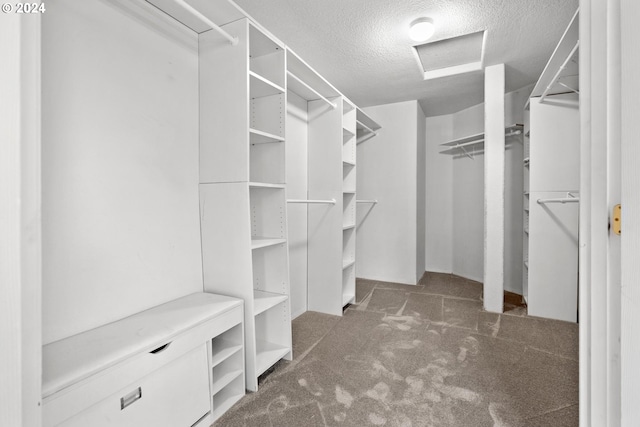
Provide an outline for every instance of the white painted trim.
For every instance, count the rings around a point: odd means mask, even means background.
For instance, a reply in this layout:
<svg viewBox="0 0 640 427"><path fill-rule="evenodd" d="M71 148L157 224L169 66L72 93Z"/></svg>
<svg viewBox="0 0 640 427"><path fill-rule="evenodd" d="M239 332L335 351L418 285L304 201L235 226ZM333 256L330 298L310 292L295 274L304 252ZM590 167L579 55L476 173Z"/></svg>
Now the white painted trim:
<svg viewBox="0 0 640 427"><path fill-rule="evenodd" d="M620 65L626 63L621 49L621 0L581 0L580 11L581 184L580 231L580 426L585 427L614 426L635 426L639 420L631 418L625 422L621 402L626 400L633 401L631 412L637 411L637 381L633 387L633 392L629 395L621 387L622 380L636 373L637 354L629 352L626 356L620 352L621 329L634 328L619 314L627 301L621 300L620 285L620 253L624 260L625 252L618 237L609 232L609 217L612 206L620 201L620 189L630 188L635 181L620 181L620 136L629 126L623 127L625 111L620 102L622 94L637 98L638 94L627 88L622 92ZM637 304L630 303L631 312L637 313ZM625 255L637 258L637 251ZM635 27L635 19L631 18L631 27ZM621 369L627 363L629 370Z"/></svg>
<svg viewBox="0 0 640 427"><path fill-rule="evenodd" d="M579 311L580 315L579 324L579 413L580 427L591 427L591 421L591 356L590 352L591 342L591 288L590 267L590 255L591 197L590 174L591 162L590 149L591 145L590 126L590 109L588 108L591 97L590 93L591 77L590 65L591 57L590 48L591 44L590 23L589 18L591 14L591 0L580 0L581 13L579 17L580 37L582 44L579 61L581 87L582 91L580 101L581 130L580 151L580 189L582 201L580 205L579 246Z"/></svg>
<svg viewBox="0 0 640 427"><path fill-rule="evenodd" d="M640 406L637 401L640 390L640 361L638 357L640 350L640 313L639 309L640 299L640 265L637 260L640 249L640 206L639 189L640 175L638 169L640 158L640 146L637 133L636 123L640 109L640 82L637 77L640 72L640 52L637 45L640 32L638 21L640 14L640 1L621 1L620 22L621 38L621 89L621 123L626 125L621 126L621 201L623 209L621 247L621 371L621 426L637 426L640 421Z"/></svg>
<svg viewBox="0 0 640 427"><path fill-rule="evenodd" d="M3 65L0 69L0 142L0 219L0 282L3 286L0 301L0 335L2 341L0 359L0 425L30 427L41 426L41 236L40 213L40 16L11 14L0 16L0 55L3 59Z"/></svg>
<svg viewBox="0 0 640 427"><path fill-rule="evenodd" d="M484 30L482 37L482 42L480 60L468 63L442 68L423 72L423 79L428 80L473 72L482 71L484 67L486 44L488 31ZM423 43L412 46L412 52L415 60L416 60L419 70L423 70L424 68L417 49Z"/></svg>
<svg viewBox="0 0 640 427"><path fill-rule="evenodd" d="M622 125L621 114L621 57L620 0L607 1L607 83L607 113L606 120L607 143L605 148L607 152L606 207L606 216L608 223L615 205L621 202L621 142L620 138ZM612 227L608 227L607 266L607 383L607 425L612 426L618 425L621 420L621 341L621 237L612 232Z"/></svg>

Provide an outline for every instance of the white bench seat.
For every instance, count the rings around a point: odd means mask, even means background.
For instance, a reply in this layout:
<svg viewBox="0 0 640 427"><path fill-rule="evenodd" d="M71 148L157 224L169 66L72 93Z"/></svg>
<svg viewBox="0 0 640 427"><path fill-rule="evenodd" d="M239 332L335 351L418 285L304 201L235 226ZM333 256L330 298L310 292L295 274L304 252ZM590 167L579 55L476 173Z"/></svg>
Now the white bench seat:
<svg viewBox="0 0 640 427"><path fill-rule="evenodd" d="M242 300L208 293L195 293L147 310L123 319L44 346L43 351L43 389L45 425L57 425L65 419L106 398L132 383L192 351L232 327L242 322ZM206 376L206 363L203 369Z"/></svg>

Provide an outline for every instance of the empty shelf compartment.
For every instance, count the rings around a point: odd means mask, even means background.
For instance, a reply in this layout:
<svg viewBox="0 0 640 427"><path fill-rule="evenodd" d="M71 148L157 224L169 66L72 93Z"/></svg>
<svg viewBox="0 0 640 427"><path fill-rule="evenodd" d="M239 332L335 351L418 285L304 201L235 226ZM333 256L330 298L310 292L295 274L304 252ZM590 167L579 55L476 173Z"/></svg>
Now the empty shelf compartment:
<svg viewBox="0 0 640 427"><path fill-rule="evenodd" d="M212 392L214 395L230 384L235 379L242 376L243 373L244 361L240 354L237 354L237 357L229 358L217 366L213 368L213 372L212 377L213 381Z"/></svg>
<svg viewBox="0 0 640 427"><path fill-rule="evenodd" d="M254 72L250 71L249 73L250 79L250 96L252 99L256 98L260 98L273 95L283 94L285 90L281 87Z"/></svg>
<svg viewBox="0 0 640 427"><path fill-rule="evenodd" d="M235 342L220 338L214 338L212 345L212 366L216 366L224 361L228 358L242 350L242 344L235 343Z"/></svg>
<svg viewBox="0 0 640 427"><path fill-rule="evenodd" d="M280 294L258 290L254 290L254 315L258 315L271 308L272 308L288 299L287 295Z"/></svg>
<svg viewBox="0 0 640 427"><path fill-rule="evenodd" d="M232 382L213 395L213 420L217 419L228 410L244 396L245 385L242 376L240 376L235 378Z"/></svg>
<svg viewBox="0 0 640 427"><path fill-rule="evenodd" d="M256 341L256 375L260 375L266 371L270 367L287 354L291 348L258 339Z"/></svg>

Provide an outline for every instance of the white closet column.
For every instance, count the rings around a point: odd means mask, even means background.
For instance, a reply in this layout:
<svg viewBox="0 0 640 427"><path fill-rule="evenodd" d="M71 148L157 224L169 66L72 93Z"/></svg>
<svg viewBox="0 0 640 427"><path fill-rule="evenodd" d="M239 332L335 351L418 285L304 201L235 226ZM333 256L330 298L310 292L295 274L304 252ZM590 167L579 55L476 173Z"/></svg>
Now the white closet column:
<svg viewBox="0 0 640 427"><path fill-rule="evenodd" d="M504 201L505 129L504 110L505 67L503 63L485 68L485 179L484 212L484 310L501 313L503 309L504 265Z"/></svg>

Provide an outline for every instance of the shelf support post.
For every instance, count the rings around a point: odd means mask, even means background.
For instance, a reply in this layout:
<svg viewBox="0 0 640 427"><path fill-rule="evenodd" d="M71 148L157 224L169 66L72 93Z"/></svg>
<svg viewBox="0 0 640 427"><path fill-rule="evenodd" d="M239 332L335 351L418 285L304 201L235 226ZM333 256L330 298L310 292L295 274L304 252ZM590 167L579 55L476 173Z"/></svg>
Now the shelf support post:
<svg viewBox="0 0 640 427"><path fill-rule="evenodd" d="M485 168L484 223L484 307L486 311L503 313L504 285L504 180L505 150L505 123L504 114L505 64L498 64L493 66L486 67L485 72L485 143L484 154Z"/></svg>

